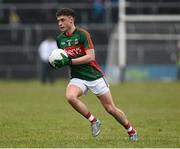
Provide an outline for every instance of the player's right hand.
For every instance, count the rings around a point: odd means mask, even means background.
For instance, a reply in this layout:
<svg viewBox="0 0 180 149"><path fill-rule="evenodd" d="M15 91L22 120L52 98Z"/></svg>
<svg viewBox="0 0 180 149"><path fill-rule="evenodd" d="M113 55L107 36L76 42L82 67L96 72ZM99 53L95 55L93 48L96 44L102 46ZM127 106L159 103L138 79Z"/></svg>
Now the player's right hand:
<svg viewBox="0 0 180 149"><path fill-rule="evenodd" d="M72 61L70 57L66 57L65 55L61 53L62 58L63 57L62 61L63 65L71 65L72 63Z"/></svg>
<svg viewBox="0 0 180 149"><path fill-rule="evenodd" d="M55 67L53 68L60 68L64 66L64 62L63 59L61 60L56 60L54 61L54 65Z"/></svg>
<svg viewBox="0 0 180 149"><path fill-rule="evenodd" d="M54 69L57 68L55 67L49 62L48 61L49 66Z"/></svg>

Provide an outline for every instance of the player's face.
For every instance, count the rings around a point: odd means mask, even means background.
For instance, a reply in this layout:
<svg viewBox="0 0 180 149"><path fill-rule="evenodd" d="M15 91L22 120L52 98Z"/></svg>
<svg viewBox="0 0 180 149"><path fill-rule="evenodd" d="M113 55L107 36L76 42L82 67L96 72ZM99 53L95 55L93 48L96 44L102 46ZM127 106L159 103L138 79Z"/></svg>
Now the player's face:
<svg viewBox="0 0 180 149"><path fill-rule="evenodd" d="M71 28L73 24L73 17L69 16L58 16L57 19L59 28L61 32L68 32Z"/></svg>

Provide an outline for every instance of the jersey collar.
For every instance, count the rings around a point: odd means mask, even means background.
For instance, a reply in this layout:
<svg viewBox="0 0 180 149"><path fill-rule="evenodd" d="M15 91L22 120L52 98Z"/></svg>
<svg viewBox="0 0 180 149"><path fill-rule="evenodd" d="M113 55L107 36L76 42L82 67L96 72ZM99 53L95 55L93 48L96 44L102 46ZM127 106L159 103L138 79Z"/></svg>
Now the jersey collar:
<svg viewBox="0 0 180 149"><path fill-rule="evenodd" d="M74 30L71 34L69 33L63 33L66 34L64 35L69 37L73 36L74 32L75 33L77 29L76 26Z"/></svg>

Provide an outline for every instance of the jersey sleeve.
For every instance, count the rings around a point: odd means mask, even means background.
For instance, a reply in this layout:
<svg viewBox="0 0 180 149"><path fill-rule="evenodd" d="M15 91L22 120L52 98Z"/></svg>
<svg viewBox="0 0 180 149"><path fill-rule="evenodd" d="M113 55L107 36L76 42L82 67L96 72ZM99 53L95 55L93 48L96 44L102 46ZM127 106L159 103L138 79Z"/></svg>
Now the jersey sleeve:
<svg viewBox="0 0 180 149"><path fill-rule="evenodd" d="M94 49L94 46L90 35L89 32L85 31L84 30L81 34L81 39L83 48L86 49Z"/></svg>

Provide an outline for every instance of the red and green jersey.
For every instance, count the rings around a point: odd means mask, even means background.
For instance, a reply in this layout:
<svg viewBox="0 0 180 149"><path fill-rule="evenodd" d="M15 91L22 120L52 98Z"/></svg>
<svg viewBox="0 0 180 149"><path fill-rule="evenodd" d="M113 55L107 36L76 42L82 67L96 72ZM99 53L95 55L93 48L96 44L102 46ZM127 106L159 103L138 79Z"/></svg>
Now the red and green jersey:
<svg viewBox="0 0 180 149"><path fill-rule="evenodd" d="M94 49L94 45L93 44L89 33L85 30L81 28L76 28L72 35L67 35L64 33L60 34L56 39L58 48L64 49L70 58L71 57L72 59L77 58L86 55L86 50L89 49ZM74 78L79 78L85 80L92 81L104 76L104 74L95 60L90 62L89 63L77 65L71 65L70 67L71 73L71 77Z"/></svg>

